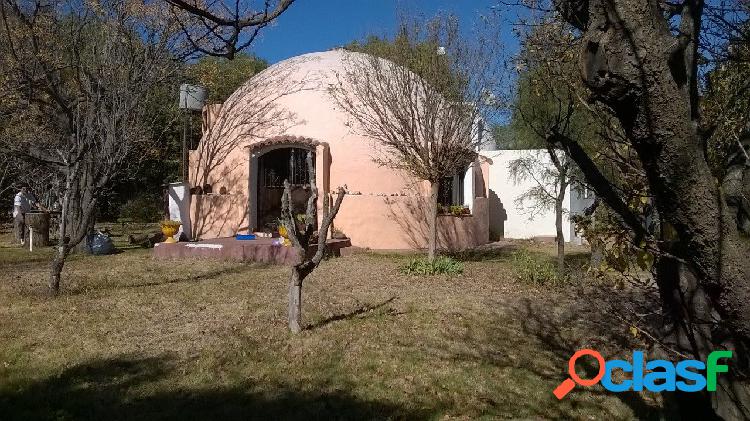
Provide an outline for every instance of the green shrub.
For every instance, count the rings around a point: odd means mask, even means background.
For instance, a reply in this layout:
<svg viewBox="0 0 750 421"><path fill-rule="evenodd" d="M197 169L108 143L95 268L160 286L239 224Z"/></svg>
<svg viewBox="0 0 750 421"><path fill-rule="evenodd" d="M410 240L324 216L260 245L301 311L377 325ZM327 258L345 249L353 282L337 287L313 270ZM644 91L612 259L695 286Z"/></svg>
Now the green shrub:
<svg viewBox="0 0 750 421"><path fill-rule="evenodd" d="M449 257L441 256L437 256L432 263L426 258L411 259L403 266L399 268L401 273L409 275L431 275L442 274L455 275L463 273L463 264Z"/></svg>
<svg viewBox="0 0 750 421"><path fill-rule="evenodd" d="M560 277L554 264L543 257L537 256L524 249L513 254L513 265L516 277L520 280L527 283L543 285L559 285L564 279Z"/></svg>
<svg viewBox="0 0 750 421"><path fill-rule="evenodd" d="M157 222L164 218L161 197L150 195L142 195L128 201L120 207L120 212L119 219L128 219L134 222L142 223Z"/></svg>

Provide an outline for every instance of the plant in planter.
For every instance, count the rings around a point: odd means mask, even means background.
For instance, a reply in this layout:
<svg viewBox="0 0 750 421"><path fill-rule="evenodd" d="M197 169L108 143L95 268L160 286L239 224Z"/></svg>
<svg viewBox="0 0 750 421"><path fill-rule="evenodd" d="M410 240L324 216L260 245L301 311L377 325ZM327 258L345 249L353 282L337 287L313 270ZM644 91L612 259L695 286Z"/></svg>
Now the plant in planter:
<svg viewBox="0 0 750 421"><path fill-rule="evenodd" d="M180 221L168 220L164 220L160 222L162 232L165 237L164 243L174 243L178 242L174 239L174 235L178 232L180 226L182 225Z"/></svg>
<svg viewBox="0 0 750 421"><path fill-rule="evenodd" d="M465 216L470 215L470 210L467 206L461 205L454 205L449 207L449 213L454 216Z"/></svg>

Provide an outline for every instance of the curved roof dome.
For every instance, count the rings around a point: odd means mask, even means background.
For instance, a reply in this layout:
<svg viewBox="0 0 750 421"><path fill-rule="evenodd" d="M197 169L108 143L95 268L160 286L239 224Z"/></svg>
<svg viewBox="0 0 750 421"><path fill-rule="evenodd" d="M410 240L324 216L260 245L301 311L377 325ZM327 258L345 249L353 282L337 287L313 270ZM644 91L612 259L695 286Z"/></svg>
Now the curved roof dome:
<svg viewBox="0 0 750 421"><path fill-rule="evenodd" d="M211 154L241 159L240 154L247 153L245 147L257 143L268 143L269 139L281 137L313 139L329 145L331 157L331 185L347 184L352 191L392 194L401 190L404 182L402 175L378 166L372 159L376 148L373 141L356 133L354 120L336 104L329 92L331 86L340 86L346 70L346 61L363 54L340 49L331 51L305 54L276 63L250 79L227 99L213 124L201 143L222 151Z"/></svg>

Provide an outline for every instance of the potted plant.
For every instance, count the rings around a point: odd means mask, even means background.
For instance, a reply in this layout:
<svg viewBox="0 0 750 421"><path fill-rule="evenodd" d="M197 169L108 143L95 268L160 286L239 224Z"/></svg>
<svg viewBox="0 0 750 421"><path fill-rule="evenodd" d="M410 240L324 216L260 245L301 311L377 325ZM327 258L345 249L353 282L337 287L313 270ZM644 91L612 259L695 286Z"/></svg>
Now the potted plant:
<svg viewBox="0 0 750 421"><path fill-rule="evenodd" d="M178 242L174 239L174 235L178 232L180 226L182 225L180 221L169 220L165 220L160 223L162 232L165 237L164 243L174 243Z"/></svg>
<svg viewBox="0 0 750 421"><path fill-rule="evenodd" d="M453 205L448 208L447 214L449 214L457 217L466 216L470 216L471 214L470 210L468 206L462 205Z"/></svg>

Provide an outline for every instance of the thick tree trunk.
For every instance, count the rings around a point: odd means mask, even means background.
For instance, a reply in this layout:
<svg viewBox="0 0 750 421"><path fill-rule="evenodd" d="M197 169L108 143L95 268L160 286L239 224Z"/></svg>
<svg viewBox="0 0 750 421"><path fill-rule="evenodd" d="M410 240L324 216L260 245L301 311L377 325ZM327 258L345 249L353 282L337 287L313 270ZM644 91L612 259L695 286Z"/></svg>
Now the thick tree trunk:
<svg viewBox="0 0 750 421"><path fill-rule="evenodd" d="M292 267L289 285L288 306L288 323L290 330L294 333L298 333L302 331L302 290L303 276L297 266Z"/></svg>
<svg viewBox="0 0 750 421"><path fill-rule="evenodd" d="M661 257L656 265L657 282L663 306L663 344L672 350L701 361L705 361L711 352L718 349L729 349L736 353L738 349L731 339L717 337L711 322L716 310L694 274L687 265L670 258ZM676 392L665 395L665 405L669 414L682 419L700 419L705 420L722 419L729 420L750 419L750 396L745 383L737 371L739 367L735 365L728 371L717 378L718 386L716 392L685 393ZM663 349L662 358L675 360L675 356Z"/></svg>
<svg viewBox="0 0 750 421"><path fill-rule="evenodd" d="M439 182L430 182L430 199L428 204L429 210L428 214L429 218L428 223L429 227L428 240L428 259L431 263L435 259L437 246L437 224L438 210L437 208L438 204Z"/></svg>
<svg viewBox="0 0 750 421"><path fill-rule="evenodd" d="M720 313L721 318L745 341L750 341L750 258L750 241L740 238L736 220L726 214L718 180L714 178L704 153L703 140L698 132L694 103L698 98L691 98L690 74L696 69L686 69L673 59L681 56L668 24L663 20L654 18L652 4L638 0L619 0L607 3L600 0L589 5L591 22L584 36L582 60L583 78L596 98L611 107L633 145L645 170L660 217L674 227L680 238L671 251L686 262Z"/></svg>
<svg viewBox="0 0 750 421"><path fill-rule="evenodd" d="M701 324L700 319L711 315L705 313L707 302L694 277L685 272L686 268L680 263L670 258L660 258L656 263L656 279L659 289L663 308L662 333L664 349L658 348L654 357L675 360L673 351L703 361L711 351L710 334L706 324ZM668 416L676 418L711 420L716 418L708 395L705 391L697 393L686 393L676 392L665 395L665 410Z"/></svg>
<svg viewBox="0 0 750 421"><path fill-rule="evenodd" d="M662 250L679 259L671 262L661 259L657 280L671 332L668 336L677 347L701 359L707 351L727 347L736 351L736 357L727 374L718 377L726 386L712 395L713 413L726 419L747 419L748 392L739 374L748 364L748 347L750 343L750 258L750 241L739 232L736 217L725 205L719 181L714 178L704 152L704 142L698 131L697 61L695 55L701 24L702 2L685 2L680 19L680 38L675 37L669 23L654 3L640 0L593 0L582 2L558 0L556 5L566 19L583 30L581 66L583 78L595 98L612 109L637 153L647 176L649 188L662 221L672 226L677 234L675 242ZM619 197L603 195L603 199L638 231L643 232L642 227L634 227L628 211L622 207ZM590 182L596 182L597 174L578 163ZM700 400L694 399L691 404L699 404Z"/></svg>

